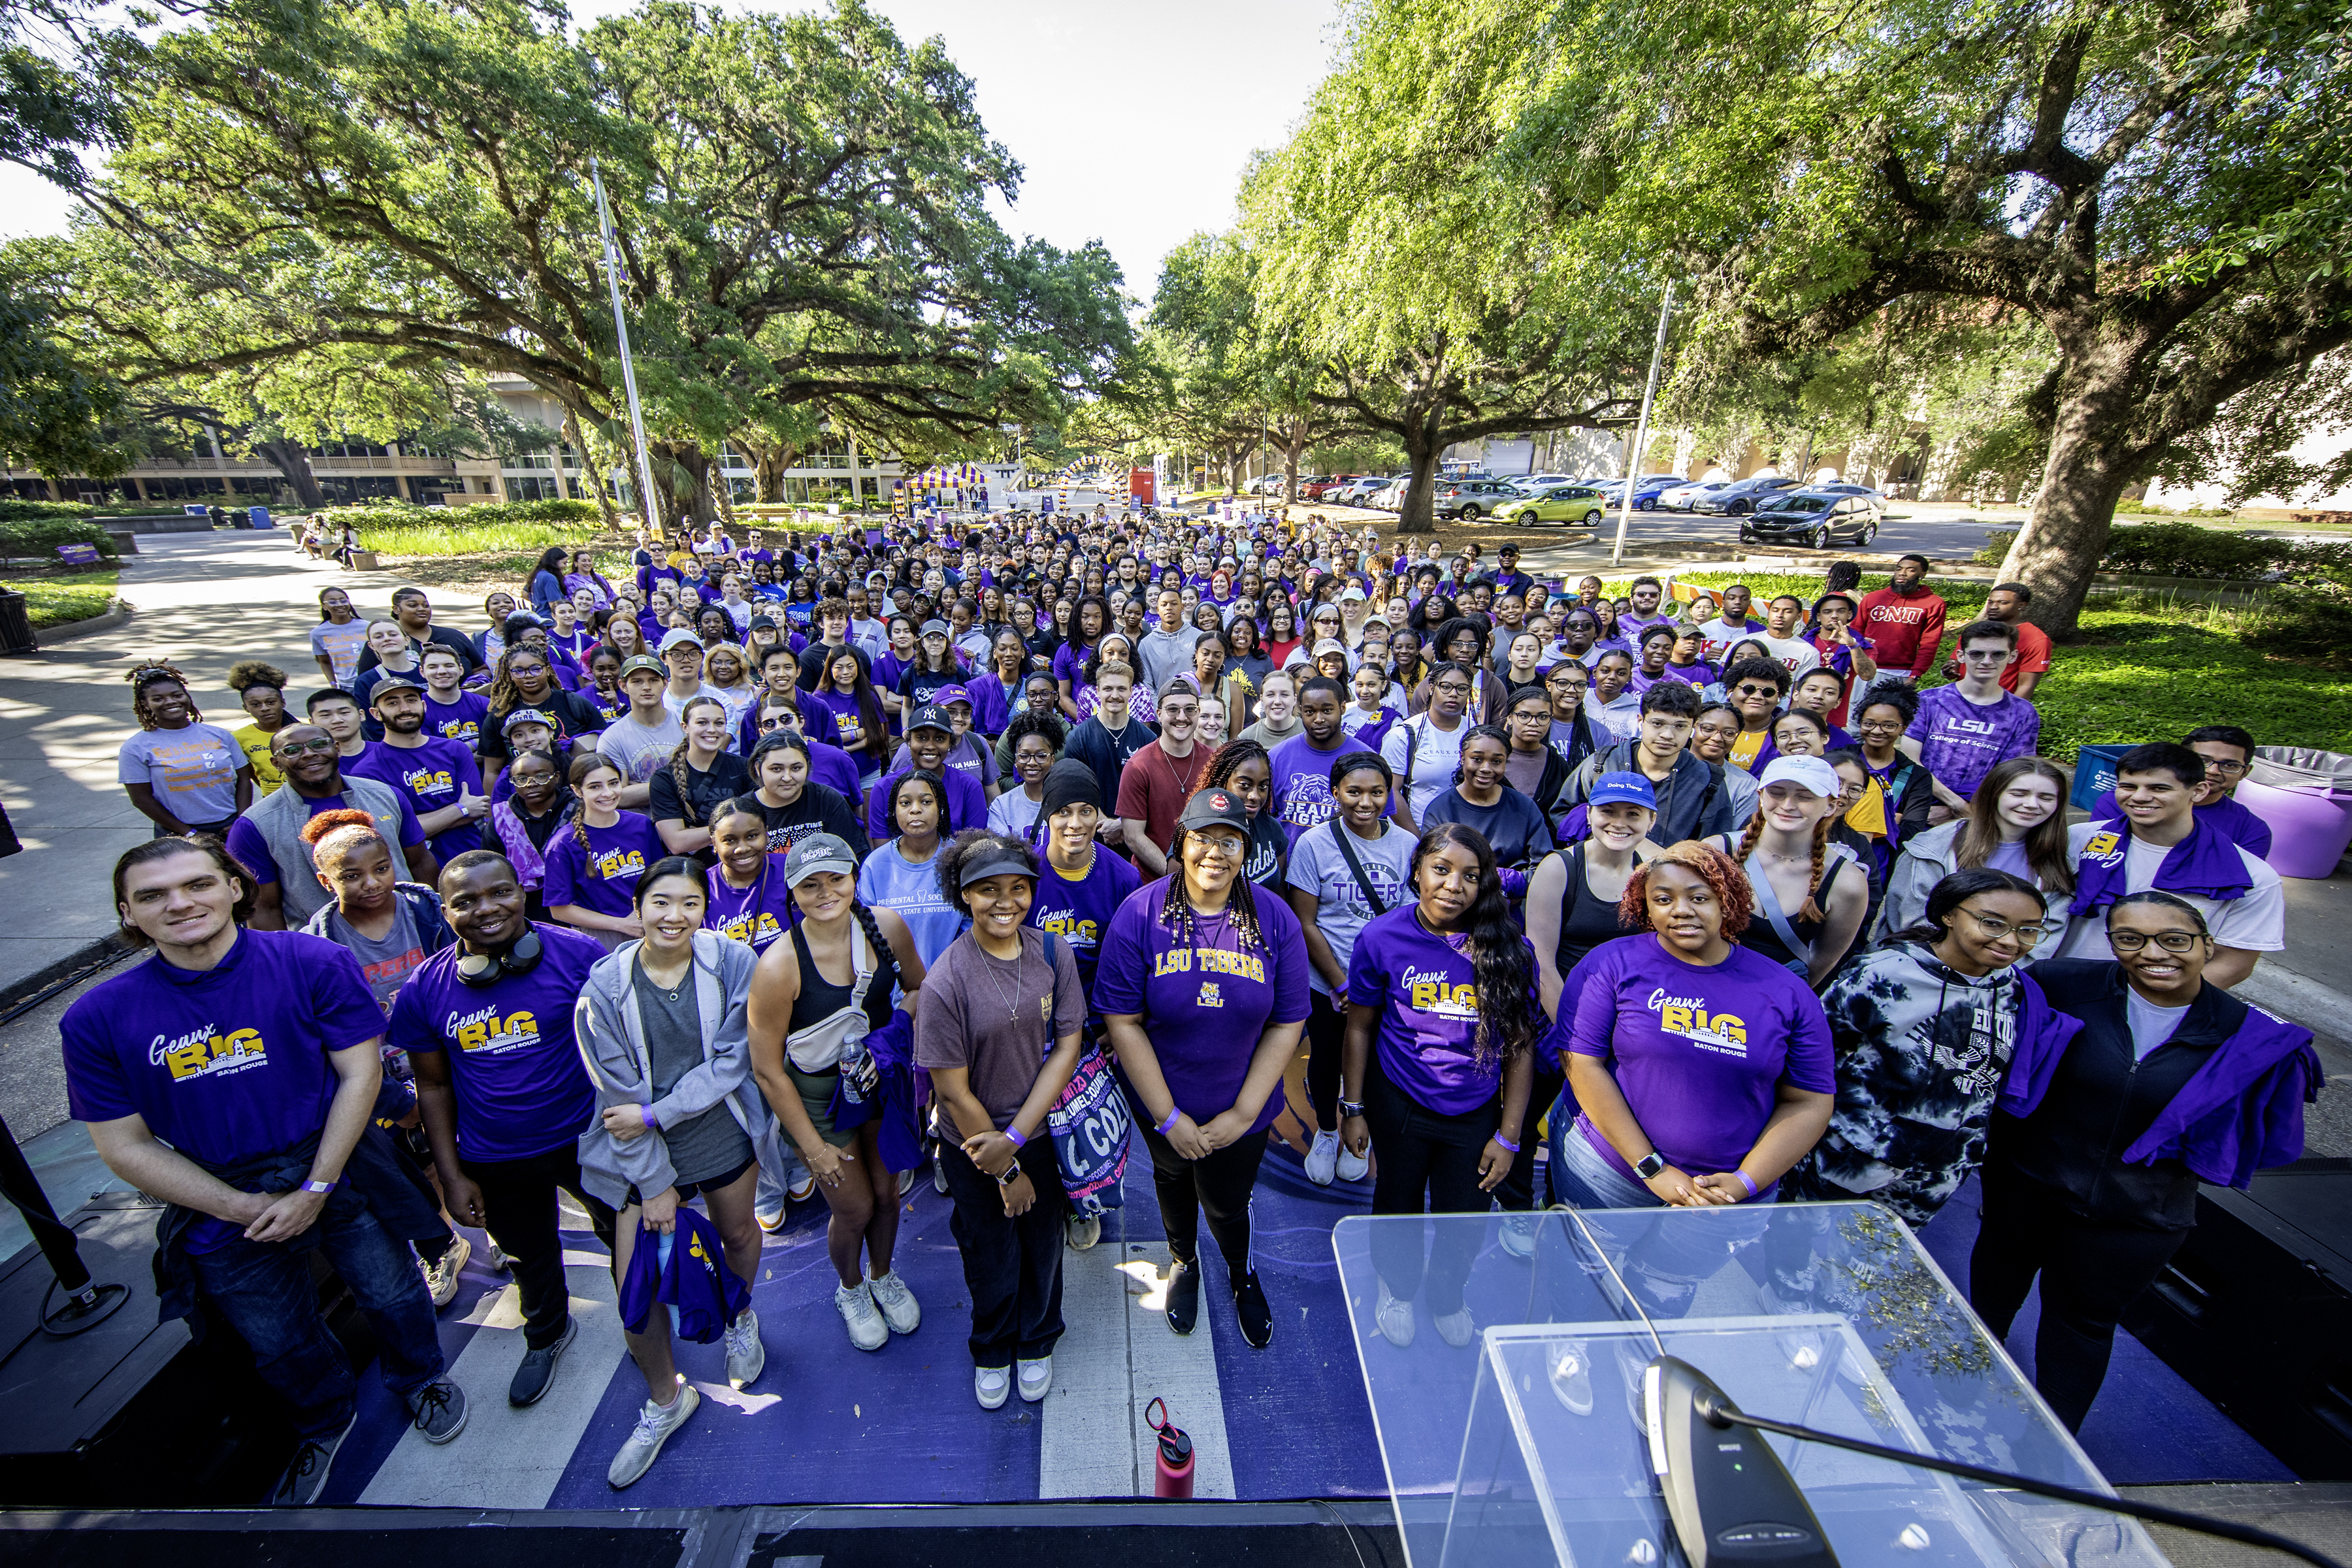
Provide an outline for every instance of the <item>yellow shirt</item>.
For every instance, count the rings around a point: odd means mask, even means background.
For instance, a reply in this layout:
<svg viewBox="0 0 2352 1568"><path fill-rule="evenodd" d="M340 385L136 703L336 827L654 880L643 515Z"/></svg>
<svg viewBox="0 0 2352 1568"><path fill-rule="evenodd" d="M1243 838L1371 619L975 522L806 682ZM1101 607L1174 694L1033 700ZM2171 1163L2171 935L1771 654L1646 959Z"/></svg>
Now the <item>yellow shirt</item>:
<svg viewBox="0 0 2352 1568"><path fill-rule="evenodd" d="M1755 762L1769 734L1769 729L1754 731L1743 731L1734 740L1729 755L1729 761L1743 771L1753 772Z"/></svg>
<svg viewBox="0 0 2352 1568"><path fill-rule="evenodd" d="M232 731L232 735L252 765L257 798L270 795L284 783L283 775L275 766L270 749L271 735L261 731L257 723L250 723Z"/></svg>

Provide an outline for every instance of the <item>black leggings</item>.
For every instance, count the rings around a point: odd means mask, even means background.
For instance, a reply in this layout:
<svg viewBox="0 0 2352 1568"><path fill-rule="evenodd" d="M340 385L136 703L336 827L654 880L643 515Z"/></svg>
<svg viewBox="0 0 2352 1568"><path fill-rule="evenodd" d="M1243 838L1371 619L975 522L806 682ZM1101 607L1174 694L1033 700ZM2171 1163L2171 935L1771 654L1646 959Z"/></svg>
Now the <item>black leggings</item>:
<svg viewBox="0 0 2352 1568"><path fill-rule="evenodd" d="M1373 1215L1420 1215L1424 1209L1436 1214L1487 1214L1493 1206L1489 1194L1479 1187L1478 1168L1482 1152L1499 1126L1498 1099L1465 1113L1447 1114L1423 1107L1384 1076L1375 1058L1369 1061L1365 1091L1366 1121L1378 1156L1372 1208ZM1482 1228L1456 1223L1441 1226L1426 1271L1426 1304L1433 1316L1446 1316L1462 1309L1464 1287L1484 1235ZM1370 1238L1374 1268L1394 1296L1410 1300L1423 1286L1423 1233L1421 1226L1375 1226Z"/></svg>
<svg viewBox="0 0 2352 1568"><path fill-rule="evenodd" d="M1319 991L1310 991L1310 1010L1304 1028L1309 1052L1306 1073L1306 1085L1318 1131L1338 1132L1339 1125L1337 1105L1341 1085L1345 1013L1334 1006L1328 994Z"/></svg>
<svg viewBox="0 0 2352 1568"><path fill-rule="evenodd" d="M1139 1119L1136 1124L1150 1153L1157 1197L1162 1215L1164 1233L1174 1259L1190 1265L1197 1260L1199 1226L1202 1214L1236 1282L1250 1272L1250 1201L1267 1142L1263 1131L1247 1132L1238 1143L1216 1150L1201 1160L1188 1160L1150 1124Z"/></svg>
<svg viewBox="0 0 2352 1568"><path fill-rule="evenodd" d="M1970 1259L1969 1302L1997 1338L2004 1339L2038 1272L2041 1281L2041 1310L2035 1347L2035 1386L2070 1432L2078 1432L2105 1379L2117 1324L2126 1307L2158 1276L2186 1239L2186 1230L2137 1229L2067 1214L2064 1197L1997 1163L1988 1163L1982 1169L1984 1197L1981 1226Z"/></svg>

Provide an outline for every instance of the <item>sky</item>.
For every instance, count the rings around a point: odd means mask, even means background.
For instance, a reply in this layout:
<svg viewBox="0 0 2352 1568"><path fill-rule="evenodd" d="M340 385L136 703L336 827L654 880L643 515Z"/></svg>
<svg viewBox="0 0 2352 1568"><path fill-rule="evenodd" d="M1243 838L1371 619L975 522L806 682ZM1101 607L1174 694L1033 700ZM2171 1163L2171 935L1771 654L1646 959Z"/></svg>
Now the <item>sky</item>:
<svg viewBox="0 0 2352 1568"><path fill-rule="evenodd" d="M1129 293L1148 301L1164 254L1194 231L1226 228L1235 220L1237 179L1254 150L1280 146L1331 63L1337 24L1333 0L869 0L909 40L938 35L974 86L985 126L1025 169L1018 204L1002 217L1009 230L1069 247L1100 237L1122 268ZM68 202L59 192L11 165L0 165L0 237L63 232ZM581 24L630 7L624 0L572 0L572 15Z"/></svg>

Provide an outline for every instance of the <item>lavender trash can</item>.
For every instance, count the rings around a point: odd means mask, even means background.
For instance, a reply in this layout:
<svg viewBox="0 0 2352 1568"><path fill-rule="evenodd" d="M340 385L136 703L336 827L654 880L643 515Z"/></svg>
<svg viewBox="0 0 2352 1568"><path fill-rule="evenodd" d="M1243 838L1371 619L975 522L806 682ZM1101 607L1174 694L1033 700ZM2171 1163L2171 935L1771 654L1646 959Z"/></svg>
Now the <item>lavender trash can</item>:
<svg viewBox="0 0 2352 1568"><path fill-rule="evenodd" d="M2259 747L2245 779L2236 793L2236 799L2272 827L2274 840L2268 862L2281 876L2317 879L2333 875L2352 839L2352 756L2310 748Z"/></svg>

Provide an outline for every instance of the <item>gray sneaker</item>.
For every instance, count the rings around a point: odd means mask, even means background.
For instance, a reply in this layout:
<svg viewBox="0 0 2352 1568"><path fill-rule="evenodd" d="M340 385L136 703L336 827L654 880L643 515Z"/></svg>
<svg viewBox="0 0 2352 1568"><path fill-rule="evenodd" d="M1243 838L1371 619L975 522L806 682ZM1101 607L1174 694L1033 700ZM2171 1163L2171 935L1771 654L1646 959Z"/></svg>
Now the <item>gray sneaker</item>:
<svg viewBox="0 0 2352 1568"><path fill-rule="evenodd" d="M1099 1242L1101 1235L1101 1217L1097 1215L1082 1215L1073 1213L1066 1219L1066 1244L1073 1250L1088 1250Z"/></svg>
<svg viewBox="0 0 2352 1568"><path fill-rule="evenodd" d="M356 1411L342 1429L327 1437L301 1439L271 1500L274 1506L304 1507L313 1505L324 1489L336 1453L356 1422Z"/></svg>
<svg viewBox="0 0 2352 1568"><path fill-rule="evenodd" d="M737 1318L727 1325L724 1333L727 1376L737 1390L748 1386L757 1380L764 1367L765 1354L756 1311L748 1305Z"/></svg>
<svg viewBox="0 0 2352 1568"><path fill-rule="evenodd" d="M453 1440L465 1429L468 1416L467 1405L462 1391L446 1375L420 1388L405 1398L415 1429L429 1442L438 1446Z"/></svg>
<svg viewBox="0 0 2352 1568"><path fill-rule="evenodd" d="M667 1411L649 1398L644 1405L638 1422L608 1468L608 1483L614 1489L625 1488L640 1479L653 1464L668 1436L674 1434L699 1406L700 1395L693 1384L681 1380L675 1402Z"/></svg>
<svg viewBox="0 0 2352 1568"><path fill-rule="evenodd" d="M879 1350L889 1339L889 1329L869 1292L868 1282L862 1282L856 1287L837 1287L834 1301L844 1319L853 1346L864 1351Z"/></svg>
<svg viewBox="0 0 2352 1568"><path fill-rule="evenodd" d="M913 1333L919 1326L921 1316L919 1307L910 1289L894 1270L884 1275L869 1279L866 1283L872 1300L890 1331L902 1335Z"/></svg>
<svg viewBox="0 0 2352 1568"><path fill-rule="evenodd" d="M559 1359L576 1336L579 1320L572 1318L567 1320L562 1335L549 1346L536 1350L526 1350L510 1384L509 1397L510 1405L523 1407L538 1403L551 1386Z"/></svg>

